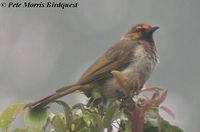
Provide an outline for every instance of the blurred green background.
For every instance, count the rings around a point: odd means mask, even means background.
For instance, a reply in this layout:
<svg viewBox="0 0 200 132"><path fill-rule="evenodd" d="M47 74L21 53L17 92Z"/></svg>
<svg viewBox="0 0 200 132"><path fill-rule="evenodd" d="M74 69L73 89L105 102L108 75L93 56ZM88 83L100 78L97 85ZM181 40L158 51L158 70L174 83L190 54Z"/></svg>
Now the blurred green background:
<svg viewBox="0 0 200 132"><path fill-rule="evenodd" d="M200 0L136 0L80 0L74 1L67 0L64 2L78 2L78 7L62 9L56 8L50 8L46 9L42 8L22 8L18 9L14 8L0 8L0 102L0 111L8 105L12 103L27 100L36 100L53 92L59 88L76 82L83 71L101 55L115 42L119 40L120 36L132 26L138 23L147 23L153 25L160 26L160 30L156 32L154 36L160 55L160 63L146 85L151 86L157 86L169 89L169 94L165 104L173 110L176 115L175 121L168 116L169 120L183 128L187 132L198 132L200 129L199 123L200 119L199 111L200 107L199 85L200 79L200 24ZM72 103L87 100L85 97L79 94L72 94L62 99Z"/></svg>

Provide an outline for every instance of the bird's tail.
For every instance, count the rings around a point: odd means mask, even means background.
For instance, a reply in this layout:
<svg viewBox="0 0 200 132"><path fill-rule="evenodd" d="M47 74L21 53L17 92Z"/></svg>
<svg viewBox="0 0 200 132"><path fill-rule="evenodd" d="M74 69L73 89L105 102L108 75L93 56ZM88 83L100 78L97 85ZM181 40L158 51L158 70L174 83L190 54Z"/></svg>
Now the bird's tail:
<svg viewBox="0 0 200 132"><path fill-rule="evenodd" d="M36 110L44 107L49 103L65 95L67 95L76 91L79 91L80 90L82 86L80 85L69 85L71 86L67 86L62 88L58 90L54 93L40 100L33 103L31 103L26 106L25 107L25 108L28 107L34 110Z"/></svg>

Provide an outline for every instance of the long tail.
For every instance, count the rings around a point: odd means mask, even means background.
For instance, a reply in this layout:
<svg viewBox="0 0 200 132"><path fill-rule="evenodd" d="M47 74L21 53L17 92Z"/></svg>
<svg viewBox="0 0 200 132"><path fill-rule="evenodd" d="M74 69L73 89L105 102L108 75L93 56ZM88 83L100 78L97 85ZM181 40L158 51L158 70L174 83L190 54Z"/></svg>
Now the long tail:
<svg viewBox="0 0 200 132"><path fill-rule="evenodd" d="M40 100L33 103L28 104L25 108L28 107L34 110L36 110L44 107L49 103L61 97L69 94L81 89L82 86L80 85L73 85L65 87L64 87L58 90L54 93Z"/></svg>

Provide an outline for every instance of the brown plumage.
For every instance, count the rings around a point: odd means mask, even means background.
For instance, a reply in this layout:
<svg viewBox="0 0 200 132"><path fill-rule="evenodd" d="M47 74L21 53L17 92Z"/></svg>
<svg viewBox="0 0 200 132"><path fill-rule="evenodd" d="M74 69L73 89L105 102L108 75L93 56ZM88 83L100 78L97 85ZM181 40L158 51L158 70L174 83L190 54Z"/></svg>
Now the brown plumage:
<svg viewBox="0 0 200 132"><path fill-rule="evenodd" d="M109 49L105 52L103 56L96 60L96 62L89 67L80 78L76 84L62 88L56 91L56 92L49 96L27 106L33 109L37 109L46 106L50 102L58 98L76 91L80 91L84 92L86 96L91 97L91 90L98 89L104 98L108 99L109 98L122 98L123 94L123 90L119 85L113 76L112 77L111 71L116 70L120 71L132 80L136 80L138 74L140 77L141 88L149 77L156 65L158 61L158 57L156 48L152 36L154 31L158 29L158 27L152 27L148 25L144 24L139 24L130 29L120 40ZM92 88L88 88L88 84L94 87Z"/></svg>

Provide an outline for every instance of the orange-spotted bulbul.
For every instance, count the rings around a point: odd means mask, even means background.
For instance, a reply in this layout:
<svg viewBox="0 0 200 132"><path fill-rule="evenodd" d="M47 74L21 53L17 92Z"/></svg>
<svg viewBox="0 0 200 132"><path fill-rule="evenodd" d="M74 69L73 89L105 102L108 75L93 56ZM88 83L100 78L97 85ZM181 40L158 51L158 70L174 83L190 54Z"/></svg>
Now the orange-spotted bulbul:
<svg viewBox="0 0 200 132"><path fill-rule="evenodd" d="M138 74L140 77L140 87L142 88L144 84L150 76L155 67L158 62L158 56L155 44L153 38L153 33L160 27L153 27L149 25L145 24L138 24L130 29L126 34L122 36L122 38L109 49L99 58L96 61L96 62L89 67L80 78L78 82L73 85L62 88L58 90L53 94L34 103L28 105L30 108L35 109L41 108L45 106L50 102L65 95L72 93L76 91L82 91L86 96L90 97L92 90L98 90L103 97L107 99L109 98L113 98L117 99L121 98L123 94L123 90L118 83L111 73L114 70L120 71L130 79L132 80L136 80ZM93 86L93 88L87 88L87 85Z"/></svg>

